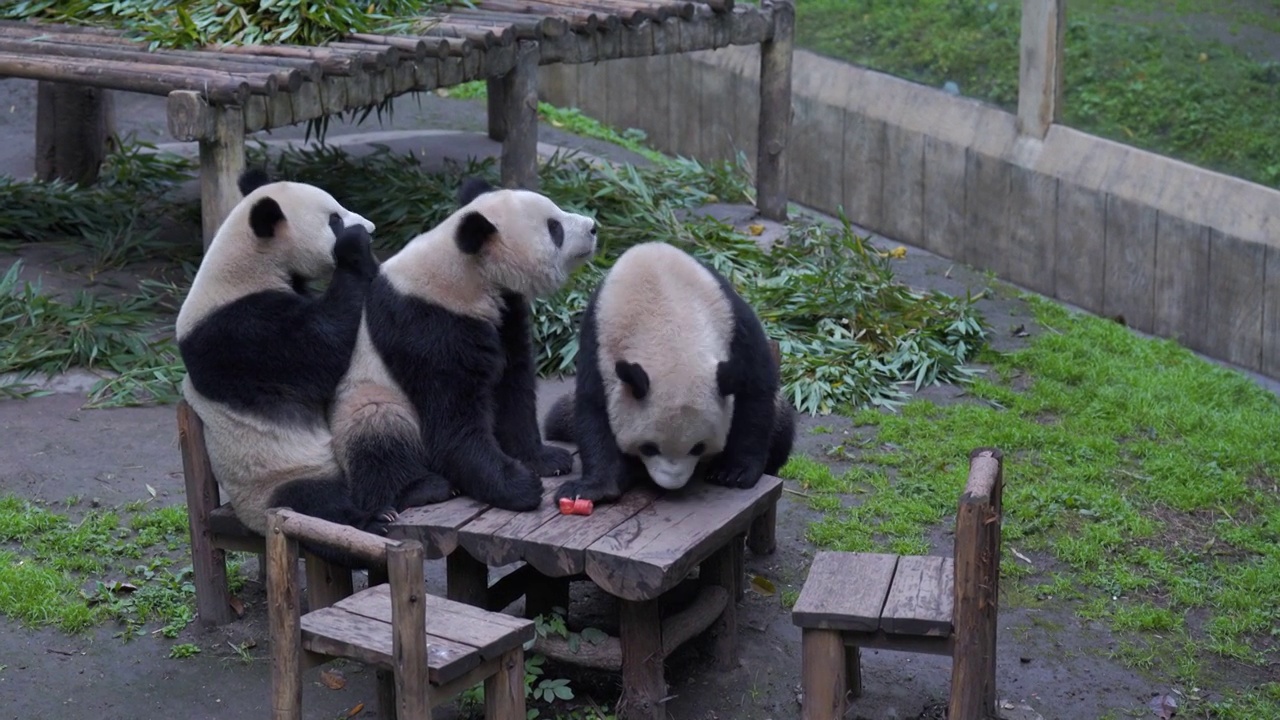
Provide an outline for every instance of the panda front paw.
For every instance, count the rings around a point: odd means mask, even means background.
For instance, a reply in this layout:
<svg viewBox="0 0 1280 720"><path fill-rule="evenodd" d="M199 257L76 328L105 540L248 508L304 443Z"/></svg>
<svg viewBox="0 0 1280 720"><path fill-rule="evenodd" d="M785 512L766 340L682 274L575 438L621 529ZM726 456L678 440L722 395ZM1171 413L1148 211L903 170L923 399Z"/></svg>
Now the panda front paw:
<svg viewBox="0 0 1280 720"><path fill-rule="evenodd" d="M339 270L353 273L364 279L371 279L377 274L378 266L372 251L372 240L368 231L362 225L351 225L343 229L336 238L334 249L335 264Z"/></svg>
<svg viewBox="0 0 1280 720"><path fill-rule="evenodd" d="M388 506L375 512L364 525L363 529L367 532L382 536L386 536L389 530L390 524L395 522L399 519L399 515L395 508Z"/></svg>
<svg viewBox="0 0 1280 720"><path fill-rule="evenodd" d="M571 473L573 469L573 457L572 453L564 449L549 445L542 445L539 450L535 459L526 462L531 470L540 477L552 477L564 475Z"/></svg>
<svg viewBox="0 0 1280 720"><path fill-rule="evenodd" d="M763 466L757 463L727 462L718 459L709 466L706 476L706 482L730 488L747 489L754 487L758 482L763 473Z"/></svg>
<svg viewBox="0 0 1280 720"><path fill-rule="evenodd" d="M591 478L582 477L577 479L567 481L560 485L555 494L556 503L563 499L575 500L580 499L590 500L594 503L614 501L620 494L615 484L606 484Z"/></svg>
<svg viewBox="0 0 1280 720"><path fill-rule="evenodd" d="M518 512L530 511L538 508L542 502L543 488L540 477L535 472L522 462L515 462L507 474L507 481L504 488L503 496L491 503L500 508Z"/></svg>
<svg viewBox="0 0 1280 720"><path fill-rule="evenodd" d="M454 489L446 479L434 473L430 473L412 484L403 494L397 505L402 510L412 507L418 507L443 502L455 496Z"/></svg>

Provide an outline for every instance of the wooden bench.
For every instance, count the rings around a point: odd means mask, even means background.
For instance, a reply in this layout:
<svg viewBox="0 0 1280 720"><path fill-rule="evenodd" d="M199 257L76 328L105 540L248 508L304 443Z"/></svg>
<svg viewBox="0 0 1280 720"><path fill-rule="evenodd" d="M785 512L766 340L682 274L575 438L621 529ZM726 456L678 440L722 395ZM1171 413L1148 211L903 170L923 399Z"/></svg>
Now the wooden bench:
<svg viewBox="0 0 1280 720"><path fill-rule="evenodd" d="M267 563L270 640L272 663L272 717L276 720L302 720L302 671L335 658L350 658L377 667L379 718L407 720L431 720L431 708L483 681L485 717L490 720L526 720L523 646L536 636L533 622L434 597L425 592L424 550L418 541L393 541L347 527L279 508L268 511ZM346 550L374 567L384 567L389 582L375 585L325 607L312 607L302 615L296 570L300 541Z"/></svg>
<svg viewBox="0 0 1280 720"><path fill-rule="evenodd" d="M971 452L968 482L959 503L955 527L954 558L866 553L821 552L816 555L792 614L794 624L802 628L802 720L835 720L844 716L848 695L861 696L860 647L953 656L948 718L970 720L996 716L995 672L1002 501L1002 454L998 449L981 448Z"/></svg>

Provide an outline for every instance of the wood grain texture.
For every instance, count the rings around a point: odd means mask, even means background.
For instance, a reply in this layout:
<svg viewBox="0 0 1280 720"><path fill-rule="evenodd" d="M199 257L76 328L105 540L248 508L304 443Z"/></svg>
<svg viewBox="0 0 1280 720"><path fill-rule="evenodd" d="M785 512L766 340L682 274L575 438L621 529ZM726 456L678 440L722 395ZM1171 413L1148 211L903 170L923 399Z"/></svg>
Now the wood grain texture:
<svg viewBox="0 0 1280 720"><path fill-rule="evenodd" d="M1019 132L1037 138L1044 138L1051 124L1059 120L1062 105L1065 32L1067 23L1066 12L1066 0L1022 0L1017 123Z"/></svg>
<svg viewBox="0 0 1280 720"><path fill-rule="evenodd" d="M623 691L617 706L619 720L663 720L665 713L662 702L666 695L666 684L663 674L664 663L662 629L660 618L660 605L657 600L633 601L624 600L619 607L619 628L622 651L622 669Z"/></svg>
<svg viewBox="0 0 1280 720"><path fill-rule="evenodd" d="M485 678L484 685L485 720L519 720L526 717L525 681L525 670L523 648L518 646L503 655L499 661L498 673Z"/></svg>
<svg viewBox="0 0 1280 720"><path fill-rule="evenodd" d="M520 188L536 190L539 184L537 157L538 128L537 113L537 90L538 48L536 42L521 40L517 51L516 66L502 78L505 118L504 125L506 136L503 142L500 162L503 186L507 188Z"/></svg>
<svg viewBox="0 0 1280 720"><path fill-rule="evenodd" d="M760 105L757 162L757 204L762 217L782 222L787 216L788 180L789 176L787 147L792 113L792 70L795 15L794 5L789 2L780 2L773 5L773 33L770 39L761 44L760 59Z"/></svg>
<svg viewBox="0 0 1280 720"><path fill-rule="evenodd" d="M1055 249L1055 286L1059 299L1095 313L1102 313L1106 256L1106 194L1066 181L1060 181L1058 187L1057 239Z"/></svg>
<svg viewBox="0 0 1280 720"><path fill-rule="evenodd" d="M1011 240L1008 221L1011 165L1002 159L970 150L967 154L966 187L966 202L965 206L967 235L960 259L979 268L991 271L1006 278Z"/></svg>
<svg viewBox="0 0 1280 720"><path fill-rule="evenodd" d="M738 665L737 648L738 625L736 601L737 589L741 582L743 544L740 538L735 538L700 564L699 579L703 585L717 587L723 590L727 601L715 628L714 654L718 668L722 670L731 670Z"/></svg>
<svg viewBox="0 0 1280 720"><path fill-rule="evenodd" d="M921 243L924 209L924 138L922 134L893 125L886 125L885 133L882 199L882 225L886 234L902 242L917 244Z"/></svg>
<svg viewBox="0 0 1280 720"><path fill-rule="evenodd" d="M1210 277L1207 344L1217 350L1216 355L1222 359L1251 370L1259 370L1262 364L1263 309L1265 293L1265 246L1247 241L1212 230L1210 236Z"/></svg>
<svg viewBox="0 0 1280 720"><path fill-rule="evenodd" d="M1271 377L1280 377L1280 247L1271 246L1266 249L1264 303L1263 317L1264 321L1263 336L1263 361L1262 372Z"/></svg>
<svg viewBox="0 0 1280 720"><path fill-rule="evenodd" d="M214 545L210 517L219 507L219 490L212 469L203 435L203 424L193 408L184 400L180 400L176 408L178 437L183 467L192 558L193 582L195 589L197 613L201 623L206 626L217 626L231 621L232 615L226 569L225 552Z"/></svg>
<svg viewBox="0 0 1280 720"><path fill-rule="evenodd" d="M899 559L898 555L871 553L824 552L816 553L799 596L792 610L793 623L803 628L810 628L872 632L879 630L881 613L890 589Z"/></svg>
<svg viewBox="0 0 1280 720"><path fill-rule="evenodd" d="M875 231L884 233L888 232L884 199L886 168L886 144L887 124L855 111L846 109L845 114L843 150L844 157L843 206L850 221Z"/></svg>
<svg viewBox="0 0 1280 720"><path fill-rule="evenodd" d="M574 575L585 572L586 549L603 536L651 504L659 495L657 489L649 486L638 486L614 503L597 505L590 516L573 516L557 515L523 537L522 558L544 575L551 577Z"/></svg>
<svg viewBox="0 0 1280 720"><path fill-rule="evenodd" d="M302 682L300 619L300 597L297 572L298 546L283 530L278 510L268 514L267 553L267 598L271 661L272 720L301 720Z"/></svg>
<svg viewBox="0 0 1280 720"><path fill-rule="evenodd" d="M243 114L239 107L216 107L210 110L212 138L199 140L201 212L204 248L206 250L223 222L241 198L236 181L245 168L245 146Z"/></svg>
<svg viewBox="0 0 1280 720"><path fill-rule="evenodd" d="M1058 183L1056 178L1014 164L1010 166L1010 186L1008 216L1006 227L1007 246L1006 271L1008 280L1027 289L1053 296L1055 278Z"/></svg>
<svg viewBox="0 0 1280 720"><path fill-rule="evenodd" d="M1203 350L1208 348L1209 270L1209 228L1168 214L1160 213L1157 218L1156 260L1154 299L1153 333L1159 336L1174 339L1194 349Z"/></svg>
<svg viewBox="0 0 1280 720"><path fill-rule="evenodd" d="M353 593L353 582L351 570L329 562L303 549L308 602L308 611L330 606Z"/></svg>
<svg viewBox="0 0 1280 720"><path fill-rule="evenodd" d="M525 512L510 511L492 507L461 528L458 534L459 543L471 556L491 567L497 567L522 559L523 538L560 514L553 495L564 478L549 478L543 480L543 498L538 508Z"/></svg>
<svg viewBox="0 0 1280 720"><path fill-rule="evenodd" d="M802 632L802 720L839 720L843 718L848 704L846 700L847 673L845 646L838 631L805 627Z"/></svg>
<svg viewBox="0 0 1280 720"><path fill-rule="evenodd" d="M927 135L924 144L924 168L923 223L921 242L923 248L946 257L955 257L964 244L966 235L965 216L967 159L965 148Z"/></svg>
<svg viewBox="0 0 1280 720"><path fill-rule="evenodd" d="M606 592L624 599L641 600L656 598L682 580L692 568L733 537L746 532L752 519L769 503L776 503L781 493L782 480L766 474L752 489L732 489L698 483L679 493L665 494L592 544L587 550L585 571Z"/></svg>
<svg viewBox="0 0 1280 720"><path fill-rule="evenodd" d="M386 620L391 627L396 698L397 718L431 720L431 702L428 678L428 658L430 651L426 634L426 622L425 581L423 564L425 557L421 544L409 539L387 549L387 566L390 584L377 587L389 589L382 596L387 611ZM438 618L442 626L453 627L452 618L446 616ZM370 598L374 597L372 590L361 594Z"/></svg>
<svg viewBox="0 0 1280 720"><path fill-rule="evenodd" d="M952 614L954 598L954 562L950 559L937 556L903 556L899 558L893 581L881 613L880 624L885 633L905 635L948 636L952 631Z"/></svg>
<svg viewBox="0 0 1280 720"><path fill-rule="evenodd" d="M1156 211L1152 208L1112 195L1107 195L1106 244L1103 314L1112 318L1123 316L1126 325L1145 332L1153 330L1156 223Z"/></svg>
<svg viewBox="0 0 1280 720"><path fill-rule="evenodd" d="M112 91L98 88L63 83L39 82L37 86L37 100L35 176L42 181L60 180L88 187L96 182L101 164L107 155L107 140L114 132Z"/></svg>
<svg viewBox="0 0 1280 720"><path fill-rule="evenodd" d="M394 658L391 623L375 620L343 610L335 606L304 615L301 620L303 648L335 657L344 657L391 668ZM439 685L460 676L481 662L475 648L432 635L429 630L427 638L429 676L432 684Z"/></svg>
<svg viewBox="0 0 1280 720"><path fill-rule="evenodd" d="M399 519L390 525L388 536L397 539L414 539L422 542L428 553L428 558L438 558L451 554L457 547L457 533L460 528L488 509L486 504L465 496L460 496L441 503L408 509L399 514Z"/></svg>

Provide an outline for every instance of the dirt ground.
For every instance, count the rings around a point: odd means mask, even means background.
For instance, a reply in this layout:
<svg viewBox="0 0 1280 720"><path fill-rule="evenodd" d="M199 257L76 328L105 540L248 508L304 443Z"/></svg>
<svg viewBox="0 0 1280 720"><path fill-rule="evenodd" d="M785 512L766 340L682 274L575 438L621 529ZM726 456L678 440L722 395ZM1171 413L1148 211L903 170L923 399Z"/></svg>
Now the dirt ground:
<svg viewBox="0 0 1280 720"><path fill-rule="evenodd" d="M144 638L125 644L107 627L76 637L0 620L0 716L26 720L76 717L225 719L261 716L270 707L264 596L250 562L245 618L213 632L190 626L176 642L195 642L204 650L193 659L168 659L170 641ZM183 503L183 480L172 406L82 411L86 383L73 377L61 382L58 393L43 398L0 401L0 492L54 502L76 494L110 505L146 498L149 483L167 504ZM785 492L780 506L777 554L747 558L748 572L773 580L779 592L771 596L748 591L739 610L741 662L733 670L716 671L699 641L689 644L667 662L672 720L779 720L799 717L800 634L778 596L785 590L799 590L814 548L804 537L811 513L802 501ZM998 690L1013 716L1092 720L1109 710L1142 711L1149 697L1167 688L1104 658L1112 641L1105 629L1083 623L1068 609L1005 609L1000 617ZM849 716L868 719L940 717L949 681L949 659L871 650L864 653L864 694ZM483 104L429 96L399 103L393 120L380 128L372 118L361 128L334 124L331 142L345 134L380 130L482 130ZM9 79L0 81L0 171L24 178L31 173L34 83ZM341 666L349 682L342 690L330 690L317 682L318 669L309 673L304 696L307 717L335 718L364 702L361 718L376 718L372 674L353 662ZM987 286L981 274L911 247L896 267L904 283L955 293ZM1027 340L1013 335L1015 326L1038 332L1023 303L1004 292L980 302L998 349L1009 349ZM118 96L119 131L168 143L161 98ZM796 452L819 457L833 436L810 431L820 423L838 434L857 431L835 418L804 418ZM543 125L541 140L622 159L634 159L611 145L580 139ZM618 678L609 674L566 674L578 689L608 701L617 696ZM578 583L572 610L607 626L609 602ZM32 275L46 273L69 287L76 279L58 270L51 255L24 251ZM475 134L446 140L451 152L493 153L498 146ZM419 152L439 152L441 138L401 137L394 144ZM428 586L443 592L443 561L428 563ZM961 401L959 388L928 388L926 394L940 401ZM568 385L565 381L543 383L540 400L546 404ZM741 220L749 209L721 207L713 211ZM939 531L935 552L949 555L949 537ZM247 660L233 649L247 640L253 644ZM272 136L301 138L301 127Z"/></svg>

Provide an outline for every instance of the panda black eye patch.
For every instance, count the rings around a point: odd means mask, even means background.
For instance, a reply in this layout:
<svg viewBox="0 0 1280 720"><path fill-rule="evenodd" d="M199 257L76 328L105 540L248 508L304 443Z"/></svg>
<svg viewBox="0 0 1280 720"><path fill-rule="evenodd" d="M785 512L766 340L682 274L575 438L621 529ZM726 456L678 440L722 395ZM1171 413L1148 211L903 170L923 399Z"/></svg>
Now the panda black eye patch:
<svg viewBox="0 0 1280 720"><path fill-rule="evenodd" d="M330 214L328 221L330 229L331 229L335 236L340 235L344 229L344 225L339 214L335 212Z"/></svg>
<svg viewBox="0 0 1280 720"><path fill-rule="evenodd" d="M562 247L564 239L564 231L562 223L555 219L550 219L546 222L554 245L558 248Z"/></svg>
<svg viewBox="0 0 1280 720"><path fill-rule="evenodd" d="M648 442L641 445L639 449L640 454L647 457L652 457L659 454L659 449L655 443Z"/></svg>
<svg viewBox="0 0 1280 720"><path fill-rule="evenodd" d="M705 443L699 442L692 447L689 453L692 456L701 456L705 451Z"/></svg>

